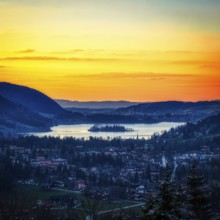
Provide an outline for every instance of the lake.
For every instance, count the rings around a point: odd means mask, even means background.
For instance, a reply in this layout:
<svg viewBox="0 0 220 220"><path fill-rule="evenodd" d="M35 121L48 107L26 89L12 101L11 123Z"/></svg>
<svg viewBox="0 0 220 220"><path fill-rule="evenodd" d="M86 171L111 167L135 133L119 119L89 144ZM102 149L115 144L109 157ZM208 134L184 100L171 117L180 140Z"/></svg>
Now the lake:
<svg viewBox="0 0 220 220"><path fill-rule="evenodd" d="M111 139L117 137L126 138L124 139L131 138L136 138L138 134L138 138L143 138L148 139L155 133L160 133L162 132L181 125L183 125L186 123L166 122L160 122L162 123L148 124L119 124L127 128L131 128L134 130L130 132L91 132L87 130L94 124L84 124L64 125L60 125L52 127L50 132L46 132L28 133L28 135L35 135L40 137L45 136L50 136L59 137L61 138L68 137L83 138L88 139L90 136L95 137L101 137L105 139L109 138Z"/></svg>

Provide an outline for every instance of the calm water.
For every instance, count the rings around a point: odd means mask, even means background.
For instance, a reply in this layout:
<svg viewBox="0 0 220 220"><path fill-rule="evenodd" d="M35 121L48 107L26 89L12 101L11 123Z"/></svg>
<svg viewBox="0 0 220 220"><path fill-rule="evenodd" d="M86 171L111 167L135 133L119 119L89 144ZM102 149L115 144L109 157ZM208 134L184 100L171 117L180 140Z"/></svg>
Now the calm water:
<svg viewBox="0 0 220 220"><path fill-rule="evenodd" d="M155 133L160 133L173 127L176 127L184 124L185 123L164 122L160 123L152 124L121 124L127 128L131 128L135 131L129 132L89 132L88 129L94 124L88 124L66 125L62 125L51 127L52 131L48 132L29 133L30 135L34 134L34 135L42 137L43 136L51 136L63 138L64 137L86 138L89 138L90 136L97 137L101 137L105 139L108 138L120 137L125 138L136 138L138 134L139 139L140 138L149 138Z"/></svg>

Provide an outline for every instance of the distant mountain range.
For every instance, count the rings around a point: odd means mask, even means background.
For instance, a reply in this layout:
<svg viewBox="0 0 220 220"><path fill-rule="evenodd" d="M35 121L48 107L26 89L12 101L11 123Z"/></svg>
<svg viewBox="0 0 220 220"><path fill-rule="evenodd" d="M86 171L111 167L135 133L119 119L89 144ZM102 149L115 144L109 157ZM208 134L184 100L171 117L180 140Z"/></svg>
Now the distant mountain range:
<svg viewBox="0 0 220 220"><path fill-rule="evenodd" d="M220 101L216 100L217 101L208 101L190 102L176 101L154 102L150 102L142 103L138 102L120 101L105 101L95 102L97 101L85 102L75 101L61 100L57 99L56 102L65 109L70 111L76 113L76 112L86 114L103 114L108 113L108 114L131 115L141 115L145 114L152 115L177 114L184 114L182 115L191 114L198 114L211 115L220 112Z"/></svg>
<svg viewBox="0 0 220 220"><path fill-rule="evenodd" d="M70 108L87 109L114 109L127 107L141 103L139 102L119 101L90 101L86 102L72 101L60 99L55 99L55 100L58 104L64 108Z"/></svg>
<svg viewBox="0 0 220 220"><path fill-rule="evenodd" d="M129 115L152 114L151 115L172 114L200 114L211 115L220 112L220 101L206 101L192 102L172 101L167 101L165 102L154 102L144 103L115 110L114 113L118 114Z"/></svg>
<svg viewBox="0 0 220 220"><path fill-rule="evenodd" d="M153 123L165 121L185 122L190 121L195 121L216 114L220 112L220 101L183 102L177 101L143 103L123 101L84 102L61 100L56 100L56 102L44 94L34 89L23 86L2 82L0 82L0 136L9 134L12 135L32 131L43 131L50 130L51 125L82 123Z"/></svg>

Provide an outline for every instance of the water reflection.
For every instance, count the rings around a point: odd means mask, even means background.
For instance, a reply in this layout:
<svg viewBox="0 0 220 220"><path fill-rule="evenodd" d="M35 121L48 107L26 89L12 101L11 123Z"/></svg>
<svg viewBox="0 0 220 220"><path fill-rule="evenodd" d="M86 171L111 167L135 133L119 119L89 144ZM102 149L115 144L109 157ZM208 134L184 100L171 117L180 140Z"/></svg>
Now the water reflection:
<svg viewBox="0 0 220 220"><path fill-rule="evenodd" d="M87 130L94 124L86 124L66 125L62 125L51 127L52 131L48 132L29 133L28 135L35 135L40 137L45 136L51 136L63 138L66 137L84 138L86 139L90 137L90 136L95 137L100 137L106 139L111 139L116 137L127 138L143 138L147 139L151 137L154 133L161 133L161 132L169 130L170 128L179 126L184 124L185 123L165 122L161 122L163 123L149 124L120 124L123 126L127 128L131 128L135 131L129 132L91 132Z"/></svg>

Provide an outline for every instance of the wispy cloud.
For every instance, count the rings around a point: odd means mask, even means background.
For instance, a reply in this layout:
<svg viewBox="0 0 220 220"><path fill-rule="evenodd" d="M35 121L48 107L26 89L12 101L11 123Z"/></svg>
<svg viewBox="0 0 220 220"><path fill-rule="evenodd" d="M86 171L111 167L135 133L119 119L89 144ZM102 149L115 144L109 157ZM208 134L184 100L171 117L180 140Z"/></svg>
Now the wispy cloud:
<svg viewBox="0 0 220 220"><path fill-rule="evenodd" d="M91 62L98 61L117 61L120 59L112 58L87 58L69 57L65 57L47 56L23 56L21 57L10 57L0 58L0 60L11 61L93 61Z"/></svg>
<svg viewBox="0 0 220 220"><path fill-rule="evenodd" d="M202 65L197 68L206 69L220 69L220 62L219 64L213 65Z"/></svg>
<svg viewBox="0 0 220 220"><path fill-rule="evenodd" d="M33 49L24 49L26 50L20 50L16 52L18 53L34 53L36 51Z"/></svg>
<svg viewBox="0 0 220 220"><path fill-rule="evenodd" d="M186 88L192 87L195 88L211 88L215 87L220 88L220 84L218 83L214 84L212 83L208 84L200 83L199 84L194 83L189 86L190 85L173 85L170 87L176 87L181 88L179 87Z"/></svg>
<svg viewBox="0 0 220 220"><path fill-rule="evenodd" d="M53 56L9 56L11 57L6 57L0 58L0 61L67 61L78 62L82 61L93 62L107 62L126 61L136 61L136 59L124 57L88 57L71 57ZM147 64L148 63L166 64L181 65L193 65L200 66L202 69L203 65L205 67L211 66L213 67L215 66L219 66L219 63L217 62L206 61L200 60L175 60L171 61L161 60L154 59L156 60L150 60L146 59L140 59L143 61L145 60Z"/></svg>
<svg viewBox="0 0 220 220"><path fill-rule="evenodd" d="M66 54L79 53L83 53L88 51L89 50L79 49L73 49L71 50L67 50L55 51L47 52L50 54Z"/></svg>
<svg viewBox="0 0 220 220"><path fill-rule="evenodd" d="M169 64L184 65L195 65L200 67L205 66L203 67L212 66L218 66L219 64L219 62L212 61L206 60L208 61L202 60L176 60L174 61L170 61L166 62Z"/></svg>
<svg viewBox="0 0 220 220"><path fill-rule="evenodd" d="M156 73L152 72L142 73L133 73L112 72L108 73L104 73L88 74L68 74L63 77L68 78L79 78L84 79L82 78L97 79L119 79L117 80L126 79L144 79L157 80L161 80L171 78L194 77L193 76L195 75L191 74L187 74L169 73Z"/></svg>
<svg viewBox="0 0 220 220"><path fill-rule="evenodd" d="M201 54L201 52L204 53L208 53L205 51L199 51L185 50L167 50L165 51L164 51L164 53L177 54ZM159 52L163 52L163 51L156 51Z"/></svg>

